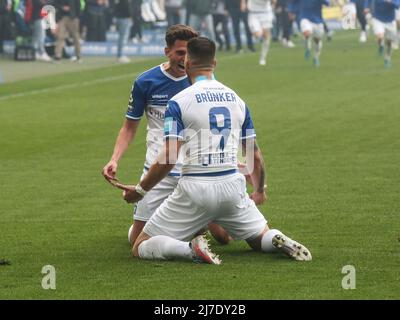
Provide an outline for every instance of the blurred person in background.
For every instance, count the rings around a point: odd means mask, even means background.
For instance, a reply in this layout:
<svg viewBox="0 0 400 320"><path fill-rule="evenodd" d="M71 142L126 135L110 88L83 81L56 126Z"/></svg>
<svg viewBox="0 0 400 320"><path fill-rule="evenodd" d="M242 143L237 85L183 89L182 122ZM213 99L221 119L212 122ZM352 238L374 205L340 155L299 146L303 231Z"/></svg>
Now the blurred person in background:
<svg viewBox="0 0 400 320"><path fill-rule="evenodd" d="M356 10L357 18L359 22L361 30L359 41L364 44L367 40L367 34L366 29L367 23L365 14L364 9L365 11L365 0L350 0L351 3L354 3Z"/></svg>
<svg viewBox="0 0 400 320"><path fill-rule="evenodd" d="M6 30L8 29L9 19L9 14L11 11L12 4L11 0L0 0L0 54L4 53L3 42L6 38Z"/></svg>
<svg viewBox="0 0 400 320"><path fill-rule="evenodd" d="M384 65L387 69L391 66L392 46L397 40L397 26L395 18L395 11L399 8L400 4L400 0L393 0L389 1L385 0L366 0L366 13L371 12L373 17L373 21L372 19L374 33L376 37L378 44L378 51L381 56L384 56Z"/></svg>
<svg viewBox="0 0 400 320"><path fill-rule="evenodd" d="M81 62L81 51L79 27L80 23L81 4L80 0L56 0L54 4L55 4L57 10L56 15L57 20L58 20L56 32L57 38L56 37L55 57L54 61L60 61L62 56L63 49L65 44L65 41L69 33L73 39L74 46L75 50L75 55L70 59L73 61Z"/></svg>
<svg viewBox="0 0 400 320"><path fill-rule="evenodd" d="M246 1L240 0L225 0L227 9L231 17L234 34L236 45L236 53L242 53L243 51L242 46L240 26L240 22L242 22L244 26L247 42L247 47L251 52L255 52L255 48L254 48L252 36L248 22L248 14L246 6Z"/></svg>
<svg viewBox="0 0 400 320"><path fill-rule="evenodd" d="M248 0L247 6L249 14L249 23L250 29L254 37L261 40L261 50L259 62L260 65L265 66L266 64L266 59L269 51L271 38L271 32L273 25L274 15L272 7L276 0Z"/></svg>
<svg viewBox="0 0 400 320"><path fill-rule="evenodd" d="M231 49L230 33L228 27L228 14L226 8L226 0L213 0L212 7L213 24L216 40L219 46L219 50L223 50L230 51ZM225 41L223 41L221 37L220 31L221 29Z"/></svg>
<svg viewBox="0 0 400 320"><path fill-rule="evenodd" d="M106 19L106 10L108 6L108 0L86 0L86 8L85 6L86 13L85 18L86 16L86 24L87 28L86 41L93 41L102 42L106 41L107 22Z"/></svg>
<svg viewBox="0 0 400 320"><path fill-rule="evenodd" d="M307 60L311 57L312 40L314 40L315 46L314 56L313 61L314 66L318 67L320 64L319 60L323 45L322 41L324 33L324 21L322 17L322 9L323 5L328 5L330 4L329 0L292 0L289 6L295 6L295 10L294 8L288 9L292 12L297 12L300 23L301 33L302 31L305 41L305 59Z"/></svg>
<svg viewBox="0 0 400 320"><path fill-rule="evenodd" d="M140 43L144 40L141 39L143 38L142 33L142 24L143 22L141 5L142 7L142 0L132 0L132 10L133 24L131 28L129 38L135 43Z"/></svg>
<svg viewBox="0 0 400 320"><path fill-rule="evenodd" d="M118 38L117 59L118 63L129 63L130 59L125 55L123 53L123 49L127 42L128 41L130 29L132 25L132 0L114 0L114 14L116 18L116 24L118 32Z"/></svg>
<svg viewBox="0 0 400 320"><path fill-rule="evenodd" d="M181 23L181 9L183 5L183 0L165 0L164 5L165 5L165 9L167 20L168 27Z"/></svg>
<svg viewBox="0 0 400 320"><path fill-rule="evenodd" d="M213 18L211 13L212 11L212 4L213 0L187 0L190 8L190 12L189 25L193 27L194 29L199 31L204 30L211 39L215 40L215 37L213 25Z"/></svg>
<svg viewBox="0 0 400 320"><path fill-rule="evenodd" d="M275 8L278 30L282 30L282 45L286 47L291 48L295 47L294 43L290 40L292 29L292 22L289 17L289 13L288 6L289 0L277 0L275 7Z"/></svg>
<svg viewBox="0 0 400 320"><path fill-rule="evenodd" d="M399 49L400 35L400 8L396 9L395 17L397 25L398 32L397 35L397 41L396 41L392 44L392 48L395 50Z"/></svg>
<svg viewBox="0 0 400 320"><path fill-rule="evenodd" d="M32 11L33 31L32 40L32 44L35 49L35 54L36 60L48 62L51 62L52 60L48 55L45 50L45 28L43 27L42 14L42 10L43 6L47 4L47 0L32 0L33 9Z"/></svg>

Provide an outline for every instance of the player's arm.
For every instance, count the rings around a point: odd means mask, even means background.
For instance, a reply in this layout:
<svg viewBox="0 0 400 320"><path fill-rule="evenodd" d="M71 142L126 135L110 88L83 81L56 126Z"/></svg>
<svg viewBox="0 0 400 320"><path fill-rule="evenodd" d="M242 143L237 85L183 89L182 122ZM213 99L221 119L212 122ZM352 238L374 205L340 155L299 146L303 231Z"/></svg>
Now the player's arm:
<svg viewBox="0 0 400 320"><path fill-rule="evenodd" d="M242 139L243 152L246 157L246 162L247 170L246 174L254 188L254 192L250 196L256 204L262 204L266 199L265 170L264 161L260 150L257 144L256 139L256 134L253 122L250 113L249 108L245 105L245 118L242 127L241 139Z"/></svg>
<svg viewBox="0 0 400 320"><path fill-rule="evenodd" d="M242 142L243 146L243 150L248 150L245 151L246 157L246 162L248 165L248 175L253 186L254 190L250 197L258 205L262 203L267 200L266 190L267 186L266 182L265 165L261 151L259 148L255 139L244 139ZM249 145L253 147L253 151L249 153ZM253 164L251 165L249 169L249 164Z"/></svg>
<svg viewBox="0 0 400 320"><path fill-rule="evenodd" d="M166 177L168 173L172 170L176 163L178 158L180 148L182 144L182 141L180 141L176 138L167 138L164 143L163 152L159 155L157 159L150 167L147 173L140 183L135 187L135 190L128 190L124 191L123 196L125 201L129 203L133 203L138 201L142 199L144 195Z"/></svg>
<svg viewBox="0 0 400 320"><path fill-rule="evenodd" d="M140 120L134 120L126 119L123 125L120 130L116 140L112 156L110 160L103 169L102 173L106 180L110 180L115 179L115 177L119 161L128 148L129 145L136 135L137 129L140 123Z"/></svg>
<svg viewBox="0 0 400 320"><path fill-rule="evenodd" d="M115 143L113 152L112 156L110 160L103 169L102 173L106 180L110 182L111 180L115 179L118 163L120 159L128 148L129 145L134 138L136 134L138 126L139 126L140 120L144 113L145 107L147 102L146 95L137 80L136 80L131 90L131 93L129 98L128 109L126 115L126 119L123 125L120 130Z"/></svg>

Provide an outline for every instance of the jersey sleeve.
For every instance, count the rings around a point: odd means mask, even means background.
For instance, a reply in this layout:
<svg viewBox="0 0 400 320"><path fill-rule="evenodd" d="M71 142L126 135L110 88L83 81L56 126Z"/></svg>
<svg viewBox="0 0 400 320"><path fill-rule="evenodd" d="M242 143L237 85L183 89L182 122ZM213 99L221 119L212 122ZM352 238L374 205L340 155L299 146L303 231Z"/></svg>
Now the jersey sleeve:
<svg viewBox="0 0 400 320"><path fill-rule="evenodd" d="M146 96L137 81L136 80L132 88L131 93L128 104L128 109L126 113L126 117L127 119L136 120L140 120L144 113L145 108L146 104Z"/></svg>
<svg viewBox="0 0 400 320"><path fill-rule="evenodd" d="M241 138L242 140L245 139L255 138L257 136L256 135L253 122L251 117L249 109L246 104L245 111L245 118L244 122L242 126Z"/></svg>
<svg viewBox="0 0 400 320"><path fill-rule="evenodd" d="M164 127L164 139L169 138L177 138L180 140L184 140L183 132L184 128L184 123L183 125L181 110L179 104L175 101L171 100L168 102L167 109L165 114Z"/></svg>

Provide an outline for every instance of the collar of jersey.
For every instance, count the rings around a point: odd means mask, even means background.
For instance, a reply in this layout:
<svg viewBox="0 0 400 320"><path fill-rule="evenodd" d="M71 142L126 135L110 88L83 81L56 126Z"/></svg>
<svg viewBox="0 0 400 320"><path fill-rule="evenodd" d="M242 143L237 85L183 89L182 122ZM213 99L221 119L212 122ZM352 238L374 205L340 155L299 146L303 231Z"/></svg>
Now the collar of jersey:
<svg viewBox="0 0 400 320"><path fill-rule="evenodd" d="M187 75L185 75L181 77L177 78L172 76L172 75L165 71L165 70L163 66L163 64L159 65L160 69L164 75L174 81L180 81L187 78Z"/></svg>
<svg viewBox="0 0 400 320"><path fill-rule="evenodd" d="M195 79L195 82L203 81L204 80L209 80L211 79L209 79L205 76L203 75L199 75L201 76L197 76ZM215 80L215 78L214 74L212 74L212 78L211 80Z"/></svg>

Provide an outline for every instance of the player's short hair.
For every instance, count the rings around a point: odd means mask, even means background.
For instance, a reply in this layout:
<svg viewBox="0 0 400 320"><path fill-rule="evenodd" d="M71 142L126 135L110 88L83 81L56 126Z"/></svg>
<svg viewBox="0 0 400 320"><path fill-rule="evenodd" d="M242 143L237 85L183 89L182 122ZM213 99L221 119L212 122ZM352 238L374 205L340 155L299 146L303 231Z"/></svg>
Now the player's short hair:
<svg viewBox="0 0 400 320"><path fill-rule="evenodd" d="M179 24L176 25L173 25L168 28L166 32L165 41L168 48L172 47L177 40L188 41L191 39L199 36L198 32L190 26Z"/></svg>
<svg viewBox="0 0 400 320"><path fill-rule="evenodd" d="M198 66L213 66L215 58L216 48L215 42L208 38L204 37L197 37L188 41L187 47L187 51L188 57L192 63Z"/></svg>

